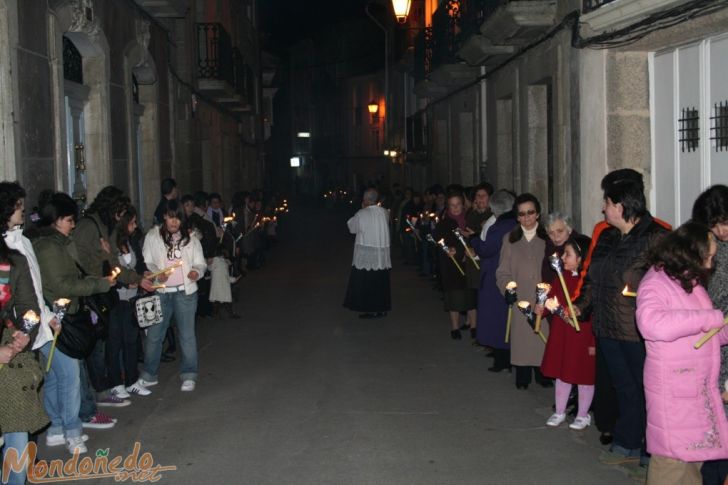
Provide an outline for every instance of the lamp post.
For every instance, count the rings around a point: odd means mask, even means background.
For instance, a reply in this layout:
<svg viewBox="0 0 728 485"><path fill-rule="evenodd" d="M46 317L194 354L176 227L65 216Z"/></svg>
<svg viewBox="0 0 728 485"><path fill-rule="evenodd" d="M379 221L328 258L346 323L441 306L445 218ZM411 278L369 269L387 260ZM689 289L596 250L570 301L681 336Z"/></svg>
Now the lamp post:
<svg viewBox="0 0 728 485"><path fill-rule="evenodd" d="M398 23L402 24L406 23L407 18L411 5L411 0L392 0L392 4L395 15Z"/></svg>

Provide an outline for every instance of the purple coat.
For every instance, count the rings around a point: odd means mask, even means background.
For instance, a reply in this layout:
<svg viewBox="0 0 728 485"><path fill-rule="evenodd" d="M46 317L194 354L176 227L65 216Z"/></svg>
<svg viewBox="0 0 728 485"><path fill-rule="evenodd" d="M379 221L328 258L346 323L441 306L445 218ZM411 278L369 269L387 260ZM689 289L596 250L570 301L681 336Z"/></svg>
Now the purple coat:
<svg viewBox="0 0 728 485"><path fill-rule="evenodd" d="M507 307L502 293L496 283L496 271L498 267L503 239L517 224L513 211L501 215L486 233L486 241L482 241L478 236L471 239L471 245L480 258L481 274L480 288L478 294L477 333L477 340L480 345L488 346L499 349L509 349L510 345L505 343L505 326L507 315Z"/></svg>
<svg viewBox="0 0 728 485"><path fill-rule="evenodd" d="M720 363L720 346L728 343L728 327L723 326L723 312L714 309L706 290L697 285L689 295L681 286L662 271L652 268L643 276L637 291L637 327L644 338L647 354L644 369L644 383L647 411L647 426L646 435L647 449L651 454L689 462L696 462L728 458L728 426L718 386L718 378ZM698 350L692 346L705 332L715 328L724 328Z"/></svg>

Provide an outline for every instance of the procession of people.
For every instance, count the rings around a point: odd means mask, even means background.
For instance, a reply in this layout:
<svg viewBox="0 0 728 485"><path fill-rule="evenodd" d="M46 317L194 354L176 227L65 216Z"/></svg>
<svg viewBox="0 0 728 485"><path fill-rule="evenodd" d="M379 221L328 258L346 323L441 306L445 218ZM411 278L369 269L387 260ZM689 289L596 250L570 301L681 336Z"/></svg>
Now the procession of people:
<svg viewBox="0 0 728 485"><path fill-rule="evenodd" d="M409 188L384 192L377 204L387 207L394 241L399 243L403 265L416 267L419 275L432 281L434 289L441 291L451 339L462 340L462 330L468 330L472 343L493 359L492 373L512 372L516 389L525 390L533 383L554 390L553 412L544 425L552 428L567 427L578 432L594 424L600 432L599 442L608 446L599 458L603 464L627 466L632 478L650 485L685 484L723 485L728 475L728 346L728 257L728 186L710 186L694 203L692 219L674 230L648 212L643 177L633 169L620 169L607 174L602 181L604 220L595 225L591 238L576 232L570 216L562 212L542 213L541 202L532 194L498 190L486 183L471 188L433 185L421 193ZM365 281L351 279L347 294L370 294ZM349 227L374 203L375 189L367 189L364 207L349 223ZM351 229L357 236L353 273L361 256L360 232ZM387 295L387 309L398 304ZM351 310L365 310L346 304Z"/></svg>
<svg viewBox="0 0 728 485"><path fill-rule="evenodd" d="M247 272L264 266L266 250L276 242L278 221L288 210L288 202L259 190L237 192L227 212L219 194L196 193L179 197L175 179L165 179L161 185L162 198L154 213L155 223L145 233L141 228L141 216L121 189L111 186L103 188L84 211L67 193L44 190L26 224L26 191L16 182L0 182L0 224L4 230L0 243L0 307L2 314L0 353L0 431L4 470L3 484L25 485L27 469L7 468L6 457L12 451L14 457L21 457L30 441L43 440L48 447L65 447L72 456L88 453L86 429L109 429L119 423L100 409L131 406L132 400L153 394L153 386L158 385L161 364L179 359L180 392L194 392L199 375L195 320L213 317L240 318L233 308L234 286Z"/></svg>

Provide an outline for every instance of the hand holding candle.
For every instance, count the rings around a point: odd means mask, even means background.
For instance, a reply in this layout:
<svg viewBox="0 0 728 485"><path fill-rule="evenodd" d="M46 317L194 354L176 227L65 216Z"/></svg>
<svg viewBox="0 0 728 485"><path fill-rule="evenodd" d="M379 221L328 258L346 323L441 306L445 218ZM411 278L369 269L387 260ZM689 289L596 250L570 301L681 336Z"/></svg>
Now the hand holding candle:
<svg viewBox="0 0 728 485"><path fill-rule="evenodd" d="M144 279L148 279L152 280L158 277L163 276L165 277L164 280L160 279L162 281L166 281L166 277L170 274L177 268L182 266L182 262L178 262L157 272L146 275Z"/></svg>
<svg viewBox="0 0 728 485"><path fill-rule="evenodd" d="M726 324L728 324L728 316L724 320L724 325L720 327L716 328L704 333L704 335L694 344L694 348L697 349L701 348L704 344L722 330L723 330Z"/></svg>
<svg viewBox="0 0 728 485"><path fill-rule="evenodd" d="M450 254L449 249L450 249L445 243L444 239L440 239L437 243L441 248L448 256L461 274L462 275L464 276L465 274L462 268L452 255Z"/></svg>
<svg viewBox="0 0 728 485"><path fill-rule="evenodd" d="M574 327L579 333L580 329L576 314L572 303L570 295L563 276L563 262L556 252L549 257L550 266L557 274L570 311L570 314L573 320Z"/></svg>
<svg viewBox="0 0 728 485"><path fill-rule="evenodd" d="M504 297L505 301L508 306L508 312L507 317L505 339L505 343L509 342L512 317L512 313L513 311L512 306L517 300L517 283L514 281L510 281L507 285L504 293Z"/></svg>
<svg viewBox="0 0 728 485"><path fill-rule="evenodd" d="M547 283L538 283L536 291L536 304L544 307L549 293L551 289L551 285ZM537 334L540 330L541 326L542 314L539 312L536 316L536 320L534 330Z"/></svg>
<svg viewBox="0 0 728 485"><path fill-rule="evenodd" d="M622 291L622 295L626 297L636 297L637 295L637 293L630 290L629 286L627 285L626 284Z"/></svg>
<svg viewBox="0 0 728 485"><path fill-rule="evenodd" d="M555 296L546 300L544 305L549 312L558 316L564 321L574 328L574 325L564 308L559 302Z"/></svg>
<svg viewBox="0 0 728 485"><path fill-rule="evenodd" d="M519 310L526 316L527 323L533 328L535 328L535 315L531 307L531 304L527 301L519 301L517 305ZM539 330L534 333L537 333L544 343L546 343L546 339L542 332Z"/></svg>
<svg viewBox="0 0 728 485"><path fill-rule="evenodd" d="M464 248L465 252L469 258L473 263L477 269L481 268L472 254L469 246L465 240L463 235L459 228L455 228L453 232L460 242Z"/></svg>
<svg viewBox="0 0 728 485"><path fill-rule="evenodd" d="M59 323L61 323L70 304L71 300L65 298L61 298L53 302L53 311ZM46 366L46 372L50 371L52 361L57 341L58 334L59 334L62 328L60 325L57 330L54 331L53 339Z"/></svg>

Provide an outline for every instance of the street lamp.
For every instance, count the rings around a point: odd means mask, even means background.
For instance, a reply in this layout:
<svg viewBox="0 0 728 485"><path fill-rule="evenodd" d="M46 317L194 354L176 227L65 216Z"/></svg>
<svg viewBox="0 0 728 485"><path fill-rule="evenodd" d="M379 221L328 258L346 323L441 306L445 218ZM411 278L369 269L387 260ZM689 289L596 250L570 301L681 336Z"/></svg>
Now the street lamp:
<svg viewBox="0 0 728 485"><path fill-rule="evenodd" d="M369 113L373 115L377 114L377 113L379 109L379 105L375 100L371 100L368 105L367 104Z"/></svg>
<svg viewBox="0 0 728 485"><path fill-rule="evenodd" d="M411 0L392 0L392 4L395 15L398 23L402 24L406 23L407 18L411 5Z"/></svg>

